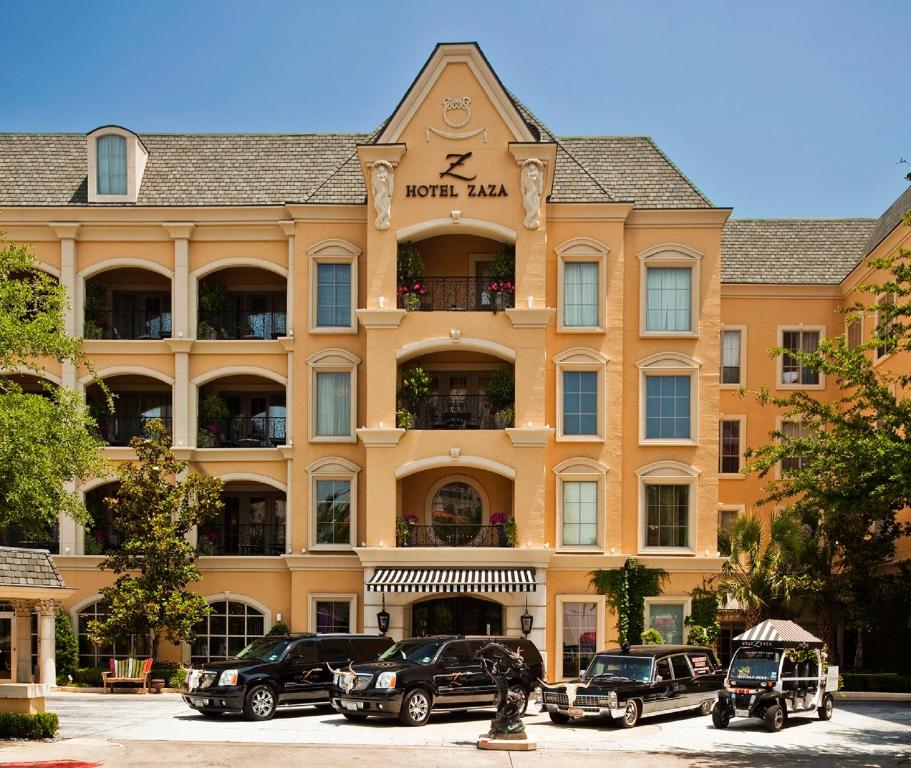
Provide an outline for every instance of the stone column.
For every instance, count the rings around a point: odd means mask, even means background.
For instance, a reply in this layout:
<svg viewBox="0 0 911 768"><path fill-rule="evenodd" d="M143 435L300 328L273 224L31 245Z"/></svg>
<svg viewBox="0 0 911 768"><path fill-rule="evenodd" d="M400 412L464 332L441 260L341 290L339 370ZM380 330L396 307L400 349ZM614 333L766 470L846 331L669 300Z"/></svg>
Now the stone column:
<svg viewBox="0 0 911 768"><path fill-rule="evenodd" d="M30 682L32 673L31 666L31 633L30 629L31 617L35 609L35 601L22 599L10 600L14 611L15 619L15 626L13 634L13 652L16 657L16 668L12 671L13 677L12 682Z"/></svg>
<svg viewBox="0 0 911 768"><path fill-rule="evenodd" d="M38 614L38 651L39 673L38 682L51 686L56 686L55 643L55 615L57 608L61 605L60 601L49 599L36 601L36 607Z"/></svg>

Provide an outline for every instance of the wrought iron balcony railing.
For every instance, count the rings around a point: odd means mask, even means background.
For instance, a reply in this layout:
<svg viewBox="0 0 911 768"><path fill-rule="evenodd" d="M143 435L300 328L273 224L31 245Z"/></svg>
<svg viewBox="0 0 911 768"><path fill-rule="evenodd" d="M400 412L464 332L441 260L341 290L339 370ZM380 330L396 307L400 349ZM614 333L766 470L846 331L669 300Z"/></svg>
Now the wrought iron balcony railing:
<svg viewBox="0 0 911 768"><path fill-rule="evenodd" d="M413 409L415 429L431 430L503 429L513 426L513 409L497 407L485 395L432 395Z"/></svg>
<svg viewBox="0 0 911 768"><path fill-rule="evenodd" d="M98 435L110 446L129 446L132 437L140 437L146 434L146 427L152 420L159 420L164 423L167 430L171 429L171 417L157 416L135 416L104 415L95 417Z"/></svg>
<svg viewBox="0 0 911 768"><path fill-rule="evenodd" d="M500 291L489 277L453 276L433 276L423 278L419 283L420 287L419 291L398 292L398 307L412 311L500 311L514 306L514 293L505 291Z"/></svg>
<svg viewBox="0 0 911 768"><path fill-rule="evenodd" d="M200 313L197 334L198 339L219 340L239 339L250 340L265 340L276 339L286 335L287 312L283 311L263 312L242 312L229 311L217 313Z"/></svg>
<svg viewBox="0 0 911 768"><path fill-rule="evenodd" d="M56 525L38 535L27 533L16 525L12 525L0 531L0 545L4 546L34 549L46 549L56 554L59 550L59 532Z"/></svg>
<svg viewBox="0 0 911 768"><path fill-rule="evenodd" d="M448 524L438 523L432 525L409 525L407 534L402 532L397 538L397 546L402 547L508 547L509 545L504 526L497 525Z"/></svg>
<svg viewBox="0 0 911 768"><path fill-rule="evenodd" d="M170 312L152 313L144 311L115 311L107 310L85 317L84 337L88 339L151 340L170 338L172 334L172 317Z"/></svg>
<svg viewBox="0 0 911 768"><path fill-rule="evenodd" d="M229 555L233 556L256 555L272 556L285 554L285 523L228 524L216 523L201 526L198 533L197 550L200 555Z"/></svg>
<svg viewBox="0 0 911 768"><path fill-rule="evenodd" d="M225 418L214 418L200 417L198 421L197 447L226 447L263 448L274 447L285 443L286 416L232 416Z"/></svg>

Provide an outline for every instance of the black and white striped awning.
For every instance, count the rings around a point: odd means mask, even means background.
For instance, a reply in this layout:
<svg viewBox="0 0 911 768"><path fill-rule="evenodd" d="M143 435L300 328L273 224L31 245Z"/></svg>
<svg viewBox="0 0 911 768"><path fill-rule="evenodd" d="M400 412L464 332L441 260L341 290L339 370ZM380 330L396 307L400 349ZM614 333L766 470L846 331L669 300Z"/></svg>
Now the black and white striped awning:
<svg viewBox="0 0 911 768"><path fill-rule="evenodd" d="M792 645L800 645L817 646L822 644L821 640L805 630L794 622L786 620L766 620L735 637L733 641L748 644L770 644L787 646Z"/></svg>
<svg viewBox="0 0 911 768"><path fill-rule="evenodd" d="M368 591L379 592L421 592L440 593L473 592L485 593L492 592L532 592L536 590L535 568L404 568L378 567L366 585Z"/></svg>

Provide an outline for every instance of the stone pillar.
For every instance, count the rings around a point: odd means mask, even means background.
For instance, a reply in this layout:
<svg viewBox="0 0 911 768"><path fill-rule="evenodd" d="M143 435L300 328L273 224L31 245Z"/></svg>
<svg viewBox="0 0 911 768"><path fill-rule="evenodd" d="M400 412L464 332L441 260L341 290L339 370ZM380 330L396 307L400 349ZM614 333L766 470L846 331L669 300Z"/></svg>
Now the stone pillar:
<svg viewBox="0 0 911 768"><path fill-rule="evenodd" d="M39 674L38 682L50 686L56 686L55 643L55 613L60 604L57 600L46 599L37 601L36 606L38 614L38 652Z"/></svg>
<svg viewBox="0 0 911 768"><path fill-rule="evenodd" d="M284 234L288 237L288 274L286 282L286 336L293 337L294 333L296 304L295 300L295 223L292 219L278 222Z"/></svg>
<svg viewBox="0 0 911 768"><path fill-rule="evenodd" d="M13 653L16 658L16 667L12 671L13 677L12 682L26 683L30 682L32 674L31 666L31 633L30 629L31 617L35 609L35 600L16 599L10 601L14 611L15 619L15 626L13 634Z"/></svg>
<svg viewBox="0 0 911 768"><path fill-rule="evenodd" d="M172 390L172 439L174 447L185 448L195 445L196 427L189 423L189 403L190 395L189 372L189 354L184 351L175 351L174 356L174 367L175 375Z"/></svg>
<svg viewBox="0 0 911 768"><path fill-rule="evenodd" d="M172 339L184 339L189 338L189 273L188 269L189 261L189 240L195 224L187 222L165 222L161 225L166 229L174 244L174 273L172 289Z"/></svg>

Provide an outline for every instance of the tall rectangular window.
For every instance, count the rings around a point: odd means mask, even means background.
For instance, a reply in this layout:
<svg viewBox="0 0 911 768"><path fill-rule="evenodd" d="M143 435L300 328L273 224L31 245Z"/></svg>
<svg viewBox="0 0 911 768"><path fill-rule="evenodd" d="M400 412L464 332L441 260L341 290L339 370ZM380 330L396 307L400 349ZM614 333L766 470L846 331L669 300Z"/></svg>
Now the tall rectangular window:
<svg viewBox="0 0 911 768"><path fill-rule="evenodd" d="M649 267L646 271L646 332L688 332L692 330L692 272L691 268L666 267Z"/></svg>
<svg viewBox="0 0 911 768"><path fill-rule="evenodd" d="M597 495L598 483L593 481L566 481L562 483L563 492L562 509L562 545L567 546L590 546L597 545Z"/></svg>
<svg viewBox="0 0 911 768"><path fill-rule="evenodd" d="M646 486L646 547L688 547L688 538L689 499L690 487L686 485L652 484Z"/></svg>
<svg viewBox="0 0 911 768"><path fill-rule="evenodd" d="M894 324L894 319L881 316L890 313L895 302L895 297L893 293L889 293L879 297L879 304L883 309L877 312L877 337L883 339L888 339L892 331ZM892 351L891 342L885 341L877 346L876 351L876 360L884 357Z"/></svg>
<svg viewBox="0 0 911 768"><path fill-rule="evenodd" d="M647 626L657 630L661 635L665 643L674 644L680 644L684 642L684 605L677 603L649 603L647 607ZM683 657L678 658L685 664Z"/></svg>
<svg viewBox="0 0 911 768"><path fill-rule="evenodd" d="M782 384L818 385L820 381L819 371L805 366L793 353L812 353L818 349L820 337L820 331L814 331L784 330L782 334L782 347L786 350L782 358Z"/></svg>
<svg viewBox="0 0 911 768"><path fill-rule="evenodd" d="M316 633L347 633L351 631L351 603L347 600L341 601L317 600L315 605L316 621Z"/></svg>
<svg viewBox="0 0 911 768"><path fill-rule="evenodd" d="M719 471L723 474L736 474L740 472L741 454L740 442L741 438L741 423L739 419L724 419L720 423Z"/></svg>
<svg viewBox="0 0 911 768"><path fill-rule="evenodd" d="M597 408L597 371L563 371L563 435L598 435L597 422L598 417Z"/></svg>
<svg viewBox="0 0 911 768"><path fill-rule="evenodd" d="M317 327L351 327L351 264L319 263L317 267Z"/></svg>
<svg viewBox="0 0 911 768"><path fill-rule="evenodd" d="M599 277L598 272L599 266L598 262L567 262L564 266L564 326L574 327L595 327L599 325L598 317L599 299L598 295Z"/></svg>
<svg viewBox="0 0 911 768"><path fill-rule="evenodd" d="M781 425L781 431L789 440L795 440L809 436L810 432L810 428L796 421L783 421ZM803 469L808 463L808 457L800 453L781 459L781 469L784 471Z"/></svg>
<svg viewBox="0 0 911 768"><path fill-rule="evenodd" d="M724 330L722 334L722 361L721 384L741 384L741 330Z"/></svg>
<svg viewBox="0 0 911 768"><path fill-rule="evenodd" d="M846 330L847 343L848 349L855 349L861 346L863 342L863 325L861 319L856 319L849 323Z"/></svg>
<svg viewBox="0 0 911 768"><path fill-rule="evenodd" d="M646 390L645 439L691 439L691 376L656 376L646 376Z"/></svg>
<svg viewBox="0 0 911 768"><path fill-rule="evenodd" d="M351 541L351 503L350 480L317 480L316 485L316 543L321 544L348 545Z"/></svg>
<svg viewBox="0 0 911 768"><path fill-rule="evenodd" d="M562 673L564 677L578 677L579 672L586 669L594 656L597 648L597 602L562 602L562 636L560 640L562 648Z"/></svg>
<svg viewBox="0 0 911 768"><path fill-rule="evenodd" d="M316 372L316 436L349 436L351 432L351 394L350 390L351 374L347 372Z"/></svg>
<svg viewBox="0 0 911 768"><path fill-rule="evenodd" d="M121 136L114 134L108 134L98 138L96 146L97 174L97 193L103 195L127 195L126 148L126 140Z"/></svg>

